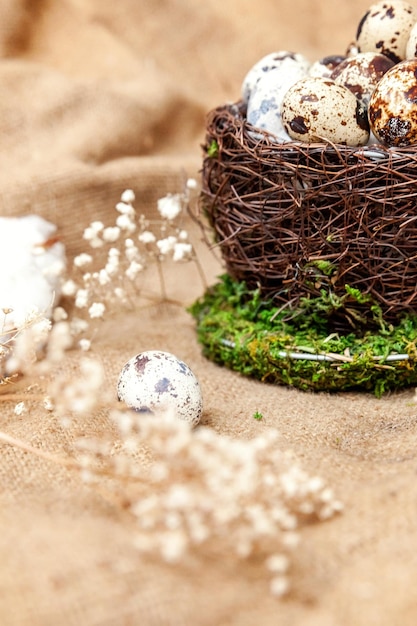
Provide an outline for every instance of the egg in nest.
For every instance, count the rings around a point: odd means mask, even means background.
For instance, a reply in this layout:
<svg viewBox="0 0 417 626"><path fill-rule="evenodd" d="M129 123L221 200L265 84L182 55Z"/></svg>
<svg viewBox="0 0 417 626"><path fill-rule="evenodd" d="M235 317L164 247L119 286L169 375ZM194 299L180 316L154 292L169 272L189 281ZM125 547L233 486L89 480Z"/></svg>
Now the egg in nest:
<svg viewBox="0 0 417 626"><path fill-rule="evenodd" d="M369 125L366 117L366 113L353 93L345 87L329 79L318 77L307 77L299 81L288 90L283 100L281 111L283 126L292 139L305 142L316 142L329 141L334 143L355 146L365 145L369 138Z"/></svg>
<svg viewBox="0 0 417 626"><path fill-rule="evenodd" d="M378 52L390 58L395 64L406 58L406 48L410 33L417 20L417 9L404 0L397 0L393 2L381 1L371 5L359 23L356 36L356 43L359 52Z"/></svg>
<svg viewBox="0 0 417 626"><path fill-rule="evenodd" d="M397 64L382 76L370 99L368 113L371 130L379 141L388 146L406 147L417 144L417 59L411 59Z"/></svg>

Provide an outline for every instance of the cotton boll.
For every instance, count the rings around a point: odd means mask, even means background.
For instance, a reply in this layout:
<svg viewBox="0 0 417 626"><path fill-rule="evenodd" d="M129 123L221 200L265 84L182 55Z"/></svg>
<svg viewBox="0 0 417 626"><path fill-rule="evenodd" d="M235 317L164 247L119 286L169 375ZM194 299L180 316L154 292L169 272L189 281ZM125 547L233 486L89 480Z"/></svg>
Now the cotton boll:
<svg viewBox="0 0 417 626"><path fill-rule="evenodd" d="M3 336L13 328L22 326L30 315L35 311L45 317L50 317L54 305L59 297L61 280L66 264L64 245L56 239L56 226L42 218L35 215L20 217L0 217L0 262L3 269L0 275L0 322Z"/></svg>
<svg viewBox="0 0 417 626"><path fill-rule="evenodd" d="M185 363L172 354L163 351L151 350L140 353L129 360L123 367L118 380L117 391L119 400L125 402L127 406L145 414L161 411L173 412L175 416L195 426L200 421L202 410L202 398L200 385L195 375Z"/></svg>
<svg viewBox="0 0 417 626"><path fill-rule="evenodd" d="M299 77L307 74L311 63L302 54L286 51L278 51L269 54L263 57L249 70L242 83L241 92L242 99L244 103L248 103L252 93L257 84L261 80L271 71L279 70L282 76L287 75L286 82L291 74L295 72L295 80Z"/></svg>

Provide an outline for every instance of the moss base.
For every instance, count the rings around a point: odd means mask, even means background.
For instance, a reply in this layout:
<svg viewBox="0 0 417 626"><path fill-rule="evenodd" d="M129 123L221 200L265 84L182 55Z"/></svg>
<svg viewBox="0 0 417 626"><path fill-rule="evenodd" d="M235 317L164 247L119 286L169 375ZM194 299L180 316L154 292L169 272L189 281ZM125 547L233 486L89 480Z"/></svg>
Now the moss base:
<svg viewBox="0 0 417 626"><path fill-rule="evenodd" d="M323 309L323 298L312 301L294 311L278 309L262 299L258 291L249 291L244 284L232 280L228 275L224 275L217 284L212 287L188 309L196 320L198 338L203 347L203 352L208 358L243 374L270 383L292 386L303 390L328 391L365 390L380 396L385 392L417 384L417 315L408 314L399 319L397 324L386 324L378 313L372 328L353 328L351 332L336 332L332 327L330 311Z"/></svg>

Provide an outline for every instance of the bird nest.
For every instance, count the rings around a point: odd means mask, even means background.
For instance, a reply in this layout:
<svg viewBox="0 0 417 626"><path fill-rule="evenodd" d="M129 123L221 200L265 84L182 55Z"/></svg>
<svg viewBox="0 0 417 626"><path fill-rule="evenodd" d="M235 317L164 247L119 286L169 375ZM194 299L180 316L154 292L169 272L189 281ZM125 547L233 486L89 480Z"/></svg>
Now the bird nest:
<svg viewBox="0 0 417 626"><path fill-rule="evenodd" d="M217 315L223 306L208 291L194 308L200 341L204 344L206 355L246 374L307 389L337 389L362 388L382 391L416 383L417 289L417 148L387 148L378 144L362 147L351 147L329 143L276 143L273 137L246 122L244 105L237 103L216 108L208 116L202 175L202 190L198 221L220 249L231 286L244 285L245 294L256 294L256 302L261 303L259 313L253 314L253 295L245 297L252 316L249 322L246 309L231 296L227 303L229 331ZM328 337L341 341L330 349ZM241 350L243 344L250 347L246 352ZM259 344L259 336L269 338ZM392 340L384 343L387 332Z"/></svg>
<svg viewBox="0 0 417 626"><path fill-rule="evenodd" d="M202 176L202 208L214 233L228 272L236 280L245 281L249 288L257 288L276 305L292 309L297 307L301 299L322 297L325 293L344 304L332 318L338 330L349 330L361 320L365 325L369 323L368 312L372 303L379 307L386 321L395 322L405 312L413 312L417 307L417 149L390 148L374 145L359 148L328 143L310 144L292 142L283 144L274 143L273 138L246 123L244 108L239 104L220 107L209 113ZM362 297L351 297L352 293Z"/></svg>

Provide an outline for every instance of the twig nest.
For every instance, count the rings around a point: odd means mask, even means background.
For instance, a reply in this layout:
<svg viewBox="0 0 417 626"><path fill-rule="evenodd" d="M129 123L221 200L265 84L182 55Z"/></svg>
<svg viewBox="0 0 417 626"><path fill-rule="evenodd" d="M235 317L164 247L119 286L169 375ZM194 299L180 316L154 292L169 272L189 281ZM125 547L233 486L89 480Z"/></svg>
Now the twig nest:
<svg viewBox="0 0 417 626"><path fill-rule="evenodd" d="M65 247L57 236L57 229L55 225L35 214L21 217L0 217L0 264L2 268L0 275L0 309L2 318L2 330L5 334L9 330L23 326L29 316L36 312L46 318L50 316L60 294L61 281L66 265Z"/></svg>
<svg viewBox="0 0 417 626"><path fill-rule="evenodd" d="M195 426L199 423L202 412L202 395L199 382L189 366L172 354L164 351L151 350L140 353L129 360L123 367L118 380L117 391L119 400L124 402L127 406L141 413L153 413L157 411L173 412L175 416Z"/></svg>

